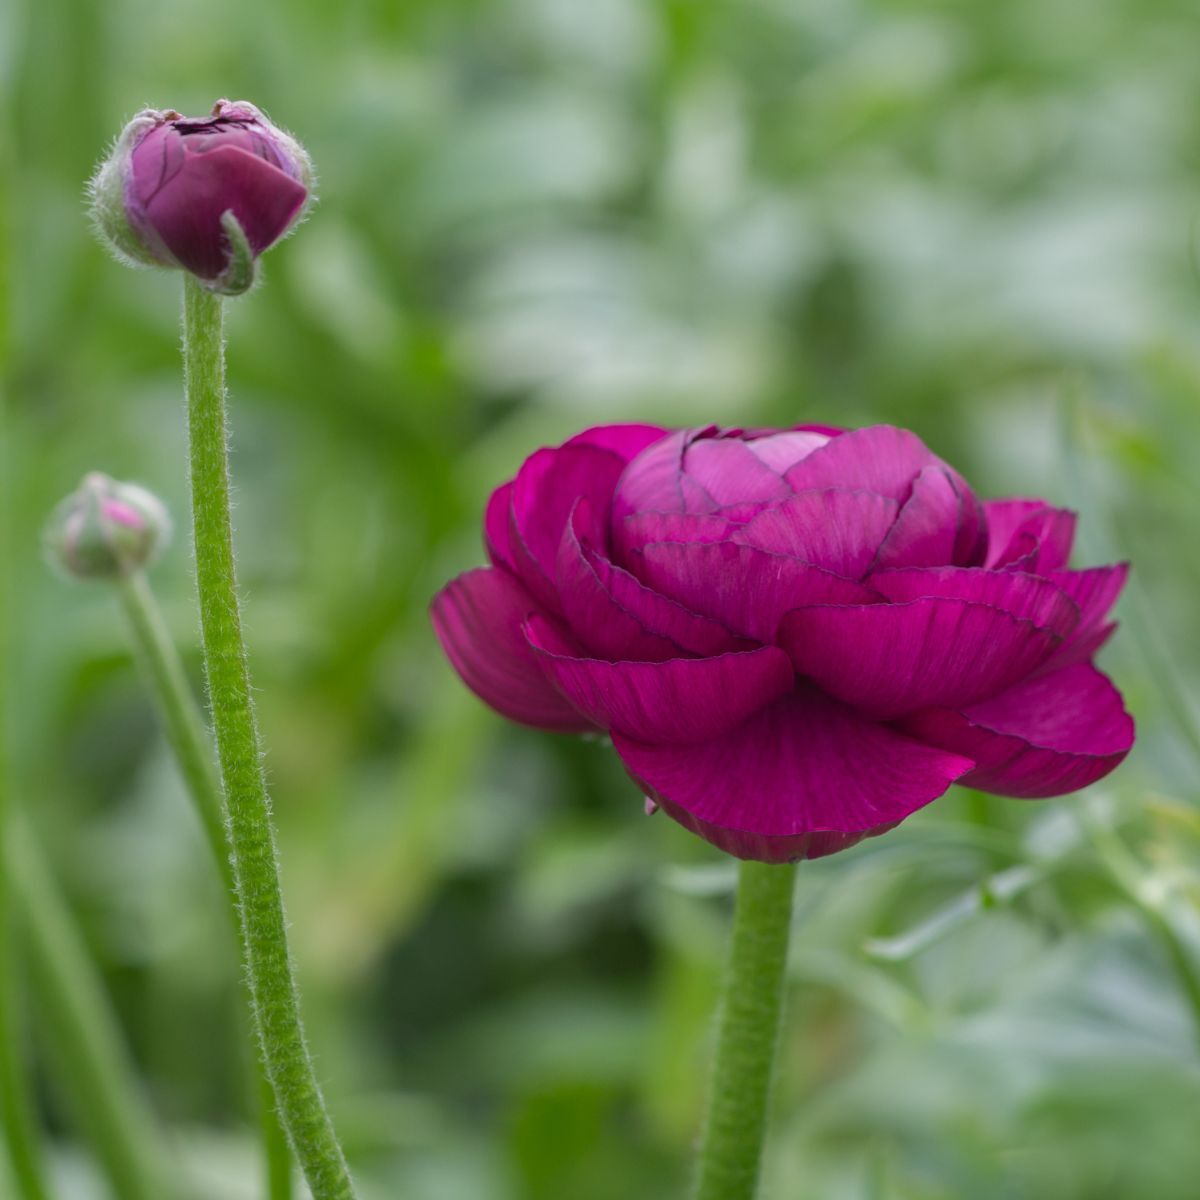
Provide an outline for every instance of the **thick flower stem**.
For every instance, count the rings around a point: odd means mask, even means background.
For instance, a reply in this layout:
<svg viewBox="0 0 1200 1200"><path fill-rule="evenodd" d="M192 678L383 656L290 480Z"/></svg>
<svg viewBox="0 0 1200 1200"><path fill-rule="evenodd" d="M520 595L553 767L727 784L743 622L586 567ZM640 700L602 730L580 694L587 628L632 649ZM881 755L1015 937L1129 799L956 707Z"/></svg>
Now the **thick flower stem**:
<svg viewBox="0 0 1200 1200"><path fill-rule="evenodd" d="M234 882L241 917L253 1016L281 1120L315 1200L351 1200L355 1193L345 1159L323 1101L304 1036L287 937L274 834L242 632L234 562L227 447L221 299L206 291L192 276L185 276L184 349L190 454L195 559L205 666L222 781L227 802Z"/></svg>
<svg viewBox="0 0 1200 1200"><path fill-rule="evenodd" d="M223 884L223 890L233 903L234 883L225 830L224 801L210 737L187 680L185 670L144 572L138 571L118 580L118 590L141 660L152 687L166 734L177 761L187 790L199 815ZM274 1099L258 1054L252 1052L259 1083L256 1096L265 1161L267 1200L291 1200L291 1156L276 1115ZM235 939L240 942L240 928L235 908L229 910Z"/></svg>
<svg viewBox="0 0 1200 1200"><path fill-rule="evenodd" d="M693 1200L752 1200L756 1193L769 1104L773 1065L782 1009L795 877L795 867L747 861L740 864L732 940L718 1024L718 1038L698 1164Z"/></svg>

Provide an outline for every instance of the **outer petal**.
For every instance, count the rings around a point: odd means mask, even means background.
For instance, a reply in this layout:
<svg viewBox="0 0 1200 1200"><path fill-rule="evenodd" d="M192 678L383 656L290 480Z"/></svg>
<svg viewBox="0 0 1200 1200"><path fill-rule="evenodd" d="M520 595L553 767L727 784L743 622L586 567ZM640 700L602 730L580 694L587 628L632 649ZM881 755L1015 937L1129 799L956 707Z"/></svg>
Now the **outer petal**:
<svg viewBox="0 0 1200 1200"><path fill-rule="evenodd" d="M632 558L636 572L649 587L673 598L690 609L712 617L736 633L764 642L774 641L781 615L803 603L825 603L868 604L878 597L870 589L794 557L772 553L731 541L701 544L651 543Z"/></svg>
<svg viewBox="0 0 1200 1200"><path fill-rule="evenodd" d="M803 684L726 735L695 746L650 745L616 734L614 744L630 774L673 818L735 856L773 862L830 853L894 825L935 798L974 765L969 758L932 748L864 718Z"/></svg>
<svg viewBox="0 0 1200 1200"><path fill-rule="evenodd" d="M1072 664L1090 661L1116 629L1116 623L1106 621L1107 614L1115 603L1127 579L1129 567L1127 563L1076 571L1052 571L1048 577L1080 607L1081 615L1078 627L1041 669L1041 673L1057 670Z"/></svg>
<svg viewBox="0 0 1200 1200"><path fill-rule="evenodd" d="M935 597L897 604L804 607L788 613L780 622L778 642L789 654L799 674L809 677L827 692L880 719L890 719L934 705L957 708L993 696L1033 672L1061 642L1061 636L992 606L958 599Z"/></svg>
<svg viewBox="0 0 1200 1200"><path fill-rule="evenodd" d="M1004 795L1031 798L1060 795L1085 787L1108 774L1125 758L1135 739L1134 722L1125 710L1119 693L1104 675L1088 664L1077 664L1020 683L1000 695L959 712L936 709L905 719L904 729L925 742L974 758L979 766L960 781L965 785Z"/></svg>
<svg viewBox="0 0 1200 1200"><path fill-rule="evenodd" d="M608 511L614 485L625 466L624 458L611 449L577 441L555 449L548 448L537 451L526 460L513 483L510 506L513 553L519 573L542 606L556 612L557 602L553 582L559 545L570 514L581 497L588 500L591 513L601 519ZM598 529L591 532L600 540L602 531Z"/></svg>
<svg viewBox="0 0 1200 1200"><path fill-rule="evenodd" d="M881 547L875 564L877 568L952 564L973 565L983 562L986 534L982 506L960 478L941 465L923 468L914 482L911 494Z"/></svg>
<svg viewBox="0 0 1200 1200"><path fill-rule="evenodd" d="M667 436L669 431L658 426L646 424L615 424L590 428L569 439L566 445L584 444L614 452L627 463L651 445Z"/></svg>
<svg viewBox="0 0 1200 1200"><path fill-rule="evenodd" d="M145 213L160 237L183 267L206 279L218 277L226 265L223 238L219 235L221 214L232 209L256 255L269 247L284 233L306 200L307 190L283 170L259 156L237 146L223 145L205 153L186 153L179 170L159 189L146 196Z"/></svg>
<svg viewBox="0 0 1200 1200"><path fill-rule="evenodd" d="M613 564L585 541L589 520L577 509L564 532L558 559L557 583L563 614L582 643L602 658L658 661L693 654L709 656L750 648L750 644L735 637L717 621L695 614L676 602L649 589L629 573Z"/></svg>
<svg viewBox="0 0 1200 1200"><path fill-rule="evenodd" d="M516 573L515 552L512 543L511 512L511 497L514 484L510 481L501 485L493 491L486 506L484 524L484 542L490 561L496 566L505 566L510 572Z"/></svg>
<svg viewBox="0 0 1200 1200"><path fill-rule="evenodd" d="M533 615L526 626L526 636L538 655L547 675L574 706L598 726L648 742L685 743L702 742L727 731L792 688L794 679L790 664L783 652L771 646L709 658L682 658L658 662L609 662L577 656L576 648L543 619Z"/></svg>
<svg viewBox="0 0 1200 1200"><path fill-rule="evenodd" d="M931 568L907 568L877 572L871 576L870 586L890 601L904 603L927 597L939 597L965 600L998 608L1015 617L1026 619L1064 639L1076 631L1080 618L1080 607L1060 588L1048 580L1018 572L993 571L982 568L935 567Z"/></svg>
<svg viewBox="0 0 1200 1200"><path fill-rule="evenodd" d="M1013 569L1042 574L1065 567L1071 552L1077 518L1073 511L1054 507L1035 499L1010 499L984 502L988 531L988 548L984 566Z"/></svg>
<svg viewBox="0 0 1200 1200"><path fill-rule="evenodd" d="M512 720L548 730L582 732L594 726L567 703L544 675L521 630L526 618L535 611L534 601L518 581L501 569L481 568L462 574L440 591L431 605L432 622L447 656L468 687L495 710Z"/></svg>
<svg viewBox="0 0 1200 1200"><path fill-rule="evenodd" d="M851 579L858 579L866 572L896 519L898 506L895 501L876 493L831 488L801 492L765 511L734 532L731 539L772 553L789 555Z"/></svg>
<svg viewBox="0 0 1200 1200"><path fill-rule="evenodd" d="M1081 637L1090 634L1100 627L1118 598L1128 578L1129 563L1118 564L1075 571L1051 571L1048 578L1078 605L1081 615L1075 637Z"/></svg>

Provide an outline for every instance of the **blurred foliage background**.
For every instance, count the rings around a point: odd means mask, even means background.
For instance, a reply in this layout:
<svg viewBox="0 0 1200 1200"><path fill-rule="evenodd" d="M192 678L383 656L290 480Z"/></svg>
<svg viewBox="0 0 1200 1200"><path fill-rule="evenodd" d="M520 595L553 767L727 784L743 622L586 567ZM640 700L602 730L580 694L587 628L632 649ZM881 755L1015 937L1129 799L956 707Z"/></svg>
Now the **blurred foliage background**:
<svg viewBox="0 0 1200 1200"><path fill-rule="evenodd" d="M187 525L177 321L179 278L117 268L89 235L80 194L96 159L126 118L145 104L203 113L218 95L252 99L306 142L321 171L321 202L305 227L265 259L266 286L228 307L240 560L294 935L318 1066L368 1199L647 1200L682 1194L697 1119L732 880L731 864L642 804L603 746L514 730L473 700L442 661L427 624L426 601L446 577L482 560L477 527L485 495L532 450L596 421L903 423L961 468L985 495L1035 493L1083 511L1080 561L1136 560L1121 633L1104 658L1140 723L1139 747L1119 773L1083 796L1029 804L955 791L885 838L801 870L794 978L764 1195L781 1200L1190 1200L1200 1176L1200 1050L1180 966L1200 964L1200 739L1188 698L1200 684L1197 449L1200 445L1200 300L1194 238L1200 203L1200 94L1195 7L1186 0L739 0L274 0L249 6L231 0L5 0L0 6L0 102L15 166L3 175L12 256L7 396L13 773L17 794L95 959L150 1099L200 1196L252 1198L259 1185L237 1016L238 983L213 874L108 592L58 581L40 563L39 528L51 506L93 468L150 485ZM61 1197L105 1197L31 993L23 1021ZM197 624L183 533L152 578L198 684Z"/></svg>

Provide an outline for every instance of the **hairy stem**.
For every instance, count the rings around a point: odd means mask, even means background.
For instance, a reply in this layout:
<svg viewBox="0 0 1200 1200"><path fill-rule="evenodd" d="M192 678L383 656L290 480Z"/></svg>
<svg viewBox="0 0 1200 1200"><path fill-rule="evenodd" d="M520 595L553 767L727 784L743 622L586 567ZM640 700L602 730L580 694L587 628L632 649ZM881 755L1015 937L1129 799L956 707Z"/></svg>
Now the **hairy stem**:
<svg viewBox="0 0 1200 1200"><path fill-rule="evenodd" d="M191 474L194 546L206 674L221 775L228 812L234 884L239 906L253 1016L281 1120L315 1200L350 1200L355 1194L349 1171L322 1097L304 1035L287 936L274 833L242 631L234 561L227 445L221 300L185 274L184 349Z"/></svg>
<svg viewBox="0 0 1200 1200"><path fill-rule="evenodd" d="M139 571L118 580L119 593L170 744L203 827L227 897L234 899L234 878L226 839L225 806L209 733L187 680L185 669L144 573ZM265 1163L266 1193L268 1200L291 1200L291 1157L276 1114L274 1100L260 1057L251 1049L259 1084L256 1095ZM241 943L241 930L232 902L229 910L235 941Z"/></svg>
<svg viewBox="0 0 1200 1200"><path fill-rule="evenodd" d="M767 1121L774 1058L782 1008L795 876L795 867L747 861L740 864L732 940L718 1024L718 1037L693 1195L694 1200L754 1200Z"/></svg>

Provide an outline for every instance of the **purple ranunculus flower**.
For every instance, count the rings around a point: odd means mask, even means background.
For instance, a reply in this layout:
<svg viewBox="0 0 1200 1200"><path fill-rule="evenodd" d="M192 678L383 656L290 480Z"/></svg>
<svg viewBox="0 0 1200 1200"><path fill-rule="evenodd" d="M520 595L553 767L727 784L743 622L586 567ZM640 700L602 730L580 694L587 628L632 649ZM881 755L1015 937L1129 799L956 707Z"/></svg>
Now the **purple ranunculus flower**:
<svg viewBox="0 0 1200 1200"><path fill-rule="evenodd" d="M304 149L249 102L220 100L207 117L183 117L175 111L146 110L134 118L122 133L111 156L100 168L92 184L93 210L97 223L119 256L139 263L184 268L214 290L237 292L250 285L254 260L292 228L312 193L312 168Z"/></svg>
<svg viewBox="0 0 1200 1200"><path fill-rule="evenodd" d="M1127 565L1068 570L1076 515L1037 499L979 501L963 478L906 430L880 425L845 432L822 426L753 431L624 425L592 428L555 449L540 449L491 497L484 522L490 565L449 582L433 601L433 625L455 669L483 700L512 720L553 731L608 731L628 773L671 817L735 856L770 861L827 855L895 825L957 783L1015 797L1045 797L1074 791L1113 771L1133 746L1134 726L1115 687L1090 661L1115 627L1106 619L1127 575Z"/></svg>

